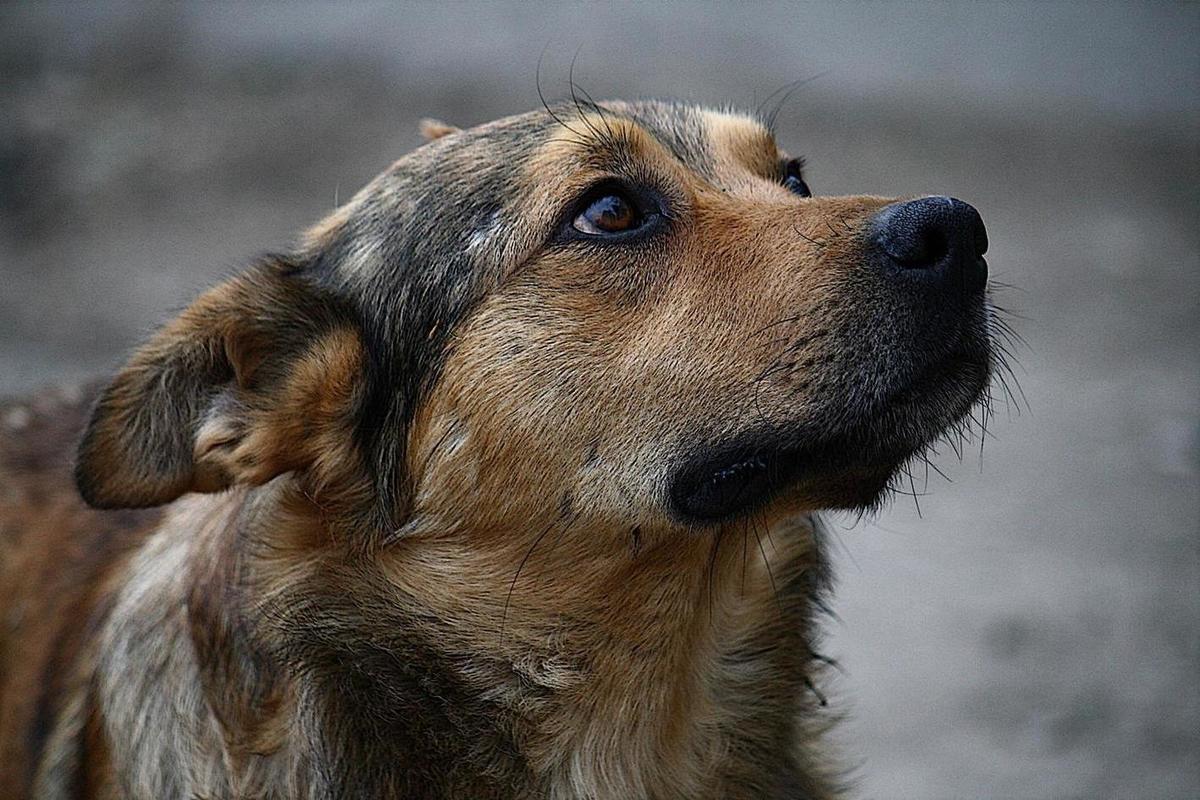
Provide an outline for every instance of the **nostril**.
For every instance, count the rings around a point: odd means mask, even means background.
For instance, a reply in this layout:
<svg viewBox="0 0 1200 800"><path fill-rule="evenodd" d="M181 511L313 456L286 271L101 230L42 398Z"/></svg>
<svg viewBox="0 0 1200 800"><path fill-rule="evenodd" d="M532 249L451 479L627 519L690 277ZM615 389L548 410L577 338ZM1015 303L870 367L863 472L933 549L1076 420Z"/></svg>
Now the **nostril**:
<svg viewBox="0 0 1200 800"><path fill-rule="evenodd" d="M925 254L925 262L930 263L936 263L940 261L948 254L950 249L948 238L941 229L931 228L924 232L922 244Z"/></svg>
<svg viewBox="0 0 1200 800"><path fill-rule="evenodd" d="M901 266L911 269L922 269L936 264L949 254L949 239L942 230L930 227L919 231L914 235L908 235L897 237L889 237L885 242L885 249L890 257Z"/></svg>

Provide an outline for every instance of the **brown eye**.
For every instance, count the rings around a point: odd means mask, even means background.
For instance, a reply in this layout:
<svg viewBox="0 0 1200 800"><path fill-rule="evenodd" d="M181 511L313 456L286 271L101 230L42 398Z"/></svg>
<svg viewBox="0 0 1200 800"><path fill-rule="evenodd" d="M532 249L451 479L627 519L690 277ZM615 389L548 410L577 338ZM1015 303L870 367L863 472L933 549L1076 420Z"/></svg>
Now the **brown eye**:
<svg viewBox="0 0 1200 800"><path fill-rule="evenodd" d="M573 222L574 228L583 233L594 235L614 234L632 230L640 226L642 221L640 214L631 200L623 194L612 193L601 196L589 204L584 211L577 216Z"/></svg>

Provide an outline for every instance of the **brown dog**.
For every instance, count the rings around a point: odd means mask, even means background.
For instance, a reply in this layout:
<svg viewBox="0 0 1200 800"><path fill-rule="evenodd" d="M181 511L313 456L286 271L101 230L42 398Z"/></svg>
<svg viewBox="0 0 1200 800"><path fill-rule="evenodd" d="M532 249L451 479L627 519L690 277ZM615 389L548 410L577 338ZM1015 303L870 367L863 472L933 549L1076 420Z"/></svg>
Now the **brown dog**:
<svg viewBox="0 0 1200 800"><path fill-rule="evenodd" d="M813 615L827 577L813 511L873 506L901 466L969 412L988 382L992 358L984 226L971 206L946 198L811 197L797 162L780 153L768 129L749 116L643 101L555 107L465 130L429 124L431 142L398 162L307 235L295 253L268 259L201 297L143 348L99 396L85 426L77 402L5 407L0 462L0 796L52 798L701 798L830 797L837 763L821 746ZM84 430L74 476L83 505L64 466L75 431Z"/></svg>

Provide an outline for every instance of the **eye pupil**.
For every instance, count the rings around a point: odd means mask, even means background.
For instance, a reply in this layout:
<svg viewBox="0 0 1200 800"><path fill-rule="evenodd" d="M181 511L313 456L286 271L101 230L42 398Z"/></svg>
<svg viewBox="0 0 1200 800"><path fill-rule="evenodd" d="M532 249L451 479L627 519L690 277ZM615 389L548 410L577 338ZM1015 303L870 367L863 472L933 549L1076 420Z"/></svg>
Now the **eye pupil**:
<svg viewBox="0 0 1200 800"><path fill-rule="evenodd" d="M633 203L623 196L615 193L602 196L590 203L582 213L575 220L574 227L582 232L593 234L618 233L636 228L639 223L639 215Z"/></svg>
<svg viewBox="0 0 1200 800"><path fill-rule="evenodd" d="M615 195L609 195L593 203L589 210L589 215L594 224L601 229L613 231L625 229L633 219L632 207L623 199Z"/></svg>

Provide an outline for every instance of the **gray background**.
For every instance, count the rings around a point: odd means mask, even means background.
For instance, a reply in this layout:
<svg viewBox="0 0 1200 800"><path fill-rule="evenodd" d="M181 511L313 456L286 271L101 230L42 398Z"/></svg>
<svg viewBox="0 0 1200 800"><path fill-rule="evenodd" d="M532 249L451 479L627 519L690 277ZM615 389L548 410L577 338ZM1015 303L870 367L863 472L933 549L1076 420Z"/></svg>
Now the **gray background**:
<svg viewBox="0 0 1200 800"><path fill-rule="evenodd" d="M826 649L845 665L831 699L847 718L839 733L863 794L874 797L1194 797L1200 794L1200 341L1199 176L1200 6L1177 4L873 4L713 5L200 6L177 8L29 6L0 8L0 394L102 373L187 299L258 252L277 248L417 142L416 120L431 115L467 125L536 107L535 66L544 50L543 83L550 97L565 97L568 66L578 52L575 77L594 97L661 95L750 107L790 80L819 76L795 94L779 116L783 143L809 157L811 185L818 193L953 194L977 205L989 225L993 275L1011 285L997 300L1023 315L1019 373L1030 409L1001 410L982 455L972 446L961 463L947 451L917 508L905 497L868 523L835 518L839 586Z"/></svg>

